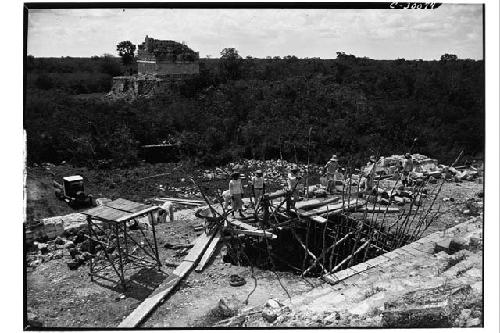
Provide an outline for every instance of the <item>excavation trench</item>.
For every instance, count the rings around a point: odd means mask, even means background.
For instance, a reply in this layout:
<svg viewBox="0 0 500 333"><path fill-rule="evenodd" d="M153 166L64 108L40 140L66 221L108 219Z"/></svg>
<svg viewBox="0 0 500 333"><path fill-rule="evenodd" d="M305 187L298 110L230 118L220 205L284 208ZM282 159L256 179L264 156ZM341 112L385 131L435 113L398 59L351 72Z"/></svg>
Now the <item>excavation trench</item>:
<svg viewBox="0 0 500 333"><path fill-rule="evenodd" d="M357 220L347 216L337 215L329 218L327 223L320 224L304 220L292 222L286 227L273 228L267 229L278 237L274 239L259 237L239 236L229 233L225 233L226 253L223 257L225 262L242 266L251 266L279 271L293 272L310 276L319 276L327 272L338 271L363 262L407 244L410 239L410 235L404 234L389 233L386 229L367 220Z"/></svg>

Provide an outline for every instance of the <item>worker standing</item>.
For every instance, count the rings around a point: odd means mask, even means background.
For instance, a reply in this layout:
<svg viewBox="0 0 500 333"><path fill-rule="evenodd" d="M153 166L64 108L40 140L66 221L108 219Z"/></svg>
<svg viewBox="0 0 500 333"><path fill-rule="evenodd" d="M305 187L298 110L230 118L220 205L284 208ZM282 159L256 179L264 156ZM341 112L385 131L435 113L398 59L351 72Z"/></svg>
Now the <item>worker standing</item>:
<svg viewBox="0 0 500 333"><path fill-rule="evenodd" d="M244 217L242 210L243 203L242 201L243 189L241 181L239 172L235 172L232 174L232 178L229 183L229 193L231 197L232 213L233 217L235 211L238 211L240 216Z"/></svg>
<svg viewBox="0 0 500 333"><path fill-rule="evenodd" d="M291 171L288 175L287 183L288 187L288 189L291 193L294 202L296 202L299 200L298 191L299 182L301 178L298 173L299 173L299 168L295 166L293 167L292 167Z"/></svg>
<svg viewBox="0 0 500 333"><path fill-rule="evenodd" d="M365 192L369 192L370 191L374 188L374 184L376 173L376 167L377 161L376 156L372 155L369 160L365 169L365 174L366 180L364 186Z"/></svg>
<svg viewBox="0 0 500 333"><path fill-rule="evenodd" d="M265 192L265 181L262 170L257 170L254 177L252 177L251 186L252 184L252 189L255 201L255 204L256 210L259 205L261 199Z"/></svg>
<svg viewBox="0 0 500 333"><path fill-rule="evenodd" d="M405 187L410 185L410 173L413 171L414 165L412 157L410 153L406 153L402 165L403 163L402 172L402 185Z"/></svg>
<svg viewBox="0 0 500 333"><path fill-rule="evenodd" d="M330 159L325 165L327 182L328 182L327 190L328 194L329 192L331 195L335 188L336 177L338 168L338 166L339 168L337 155L333 155Z"/></svg>

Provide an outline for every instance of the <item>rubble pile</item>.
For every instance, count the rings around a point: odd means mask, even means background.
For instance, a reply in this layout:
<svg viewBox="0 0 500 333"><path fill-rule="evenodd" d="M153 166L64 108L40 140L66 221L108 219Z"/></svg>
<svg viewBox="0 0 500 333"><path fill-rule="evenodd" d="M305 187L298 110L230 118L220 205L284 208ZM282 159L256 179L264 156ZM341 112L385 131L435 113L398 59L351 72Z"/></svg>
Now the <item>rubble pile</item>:
<svg viewBox="0 0 500 333"><path fill-rule="evenodd" d="M432 183L436 180L442 178L459 182L465 180L470 181L475 179L481 175L482 170L482 166L478 165L469 165L456 167L439 164L437 159L433 159L421 154L412 154L414 169L410 176L415 180L424 179L428 179ZM404 155L393 155L386 157L381 157L377 164L377 174L381 176L393 176L394 180L398 175L398 168L402 163L404 159Z"/></svg>
<svg viewBox="0 0 500 333"><path fill-rule="evenodd" d="M26 226L25 235L25 241L29 244L36 240L51 239L67 234L75 234L81 230L87 228L87 224L85 215L78 213L73 213L62 216L58 216L42 219L37 223Z"/></svg>
<svg viewBox="0 0 500 333"><path fill-rule="evenodd" d="M92 244L85 236L85 231L79 231L74 235L67 235L66 237L58 236L54 239L43 242L39 241L34 241L28 252L27 259L27 267L36 267L42 263L50 261L54 259L67 259L67 264L70 270L76 269L90 259L97 250L99 250L99 245Z"/></svg>
<svg viewBox="0 0 500 333"><path fill-rule="evenodd" d="M225 180L229 178L232 172L239 171L248 180L252 173L259 169L263 171L267 181L276 185L286 185L286 176L287 174L293 166L297 166L303 174L307 172L307 164L295 163L280 159L274 159L262 161L260 160L249 159L238 162L232 162L223 167L219 167L212 169L203 170L203 178L207 180ZM322 167L311 163L309 166L309 172L312 174L316 174Z"/></svg>
<svg viewBox="0 0 500 333"><path fill-rule="evenodd" d="M406 204L413 202L414 205L421 205L423 199L427 198L428 192L427 188L406 187L400 186L395 189L389 189L380 187L373 189L372 193L373 195L371 199L377 203L385 205L395 204L399 206L403 206Z"/></svg>

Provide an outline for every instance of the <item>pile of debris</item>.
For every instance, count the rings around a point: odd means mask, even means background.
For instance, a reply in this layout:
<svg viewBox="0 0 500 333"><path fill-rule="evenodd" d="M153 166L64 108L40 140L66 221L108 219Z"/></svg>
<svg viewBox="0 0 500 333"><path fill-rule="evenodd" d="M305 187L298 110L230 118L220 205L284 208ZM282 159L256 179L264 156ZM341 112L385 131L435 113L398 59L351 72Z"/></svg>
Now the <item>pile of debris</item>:
<svg viewBox="0 0 500 333"><path fill-rule="evenodd" d="M59 236L65 235L72 235L77 233L83 229L87 228L86 218L83 214L77 213L74 213L62 216L58 216L42 219L38 222L25 227L25 240L27 244L30 244L37 240L44 240L53 239Z"/></svg>
<svg viewBox="0 0 500 333"><path fill-rule="evenodd" d="M307 164L293 163L280 159L274 159L262 161L260 160L247 159L239 162L232 162L223 167L219 167L212 169L203 170L203 178L207 180L222 180L229 179L231 173L237 170L245 176L250 176L251 173L258 169L263 170L267 181L273 183L282 185L286 184L286 175L293 166L297 166L303 172L307 172ZM316 173L322 168L319 165L309 164L309 171L311 174Z"/></svg>
<svg viewBox="0 0 500 333"><path fill-rule="evenodd" d="M399 206L403 206L408 203L419 206L422 204L422 199L427 198L428 192L427 188L409 187L400 186L395 189L389 189L378 187L374 189L372 193L371 200L383 205L395 204ZM370 200L370 196L366 199Z"/></svg>
<svg viewBox="0 0 500 333"><path fill-rule="evenodd" d="M76 269L92 257L92 253L96 251L96 247L85 237L85 231L79 231L74 235L67 235L66 237L58 236L52 240L48 240L44 242L40 241L34 241L32 245L29 249L29 253L27 257L27 263L28 267L35 267L42 263L55 259L68 258L67 265L72 270Z"/></svg>
<svg viewBox="0 0 500 333"><path fill-rule="evenodd" d="M429 183L435 183L438 179L442 178L459 182L464 180L471 181L482 175L482 166L474 163L467 163L467 165L454 167L441 164L438 164L438 159L432 159L424 155L418 154L412 154L414 169L410 176L417 181L425 179L429 179ZM382 178L391 178L396 179L398 176L398 168L402 163L404 159L404 155L393 155L386 157L381 157L376 166L377 174Z"/></svg>

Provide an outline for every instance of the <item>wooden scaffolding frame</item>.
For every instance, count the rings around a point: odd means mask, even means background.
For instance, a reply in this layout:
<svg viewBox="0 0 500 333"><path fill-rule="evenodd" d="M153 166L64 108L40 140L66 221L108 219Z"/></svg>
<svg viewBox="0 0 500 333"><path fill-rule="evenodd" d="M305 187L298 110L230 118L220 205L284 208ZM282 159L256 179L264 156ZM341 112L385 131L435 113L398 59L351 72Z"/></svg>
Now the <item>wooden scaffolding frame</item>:
<svg viewBox="0 0 500 333"><path fill-rule="evenodd" d="M137 267L162 269L157 244L154 213L161 209L161 207L142 204L119 198L81 213L87 216L88 232L86 236L92 243L101 247L89 262L89 276L93 282L95 277L113 282L120 283L125 290L127 286L127 269ZM111 267L119 281L114 280L99 273ZM138 219L146 217L148 221L147 224L139 225ZM130 230L133 225L137 231L135 236ZM148 238L149 230L144 231L144 226L151 229L151 234ZM135 255L138 250L143 256ZM133 245L133 250L129 249Z"/></svg>

